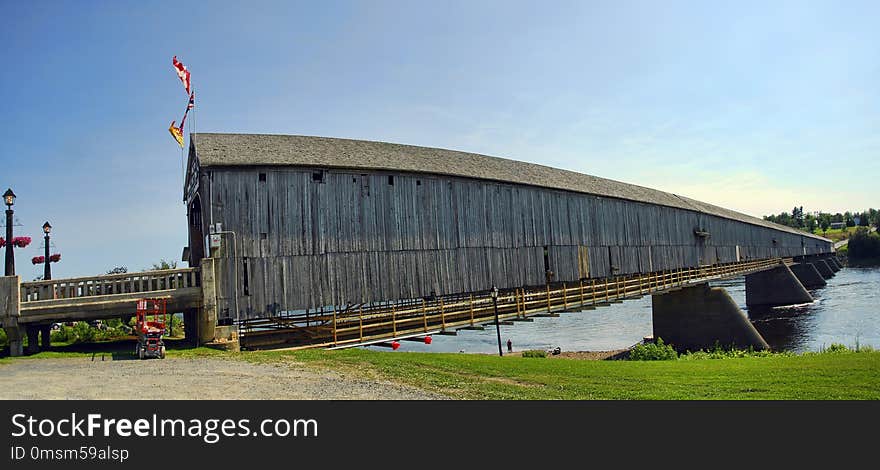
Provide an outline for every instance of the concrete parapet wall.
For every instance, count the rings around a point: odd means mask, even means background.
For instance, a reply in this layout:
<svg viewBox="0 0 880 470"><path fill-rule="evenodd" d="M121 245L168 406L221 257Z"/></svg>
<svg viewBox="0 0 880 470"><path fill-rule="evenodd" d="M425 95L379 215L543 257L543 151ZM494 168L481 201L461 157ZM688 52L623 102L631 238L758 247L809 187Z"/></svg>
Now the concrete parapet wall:
<svg viewBox="0 0 880 470"><path fill-rule="evenodd" d="M7 335L11 356L19 356L23 354L22 328L19 324L21 310L20 297L20 278L17 276L0 277L0 327L3 327Z"/></svg>
<svg viewBox="0 0 880 470"><path fill-rule="evenodd" d="M785 264L781 264L776 268L751 274L746 276L746 303L749 307L756 306L770 307L808 303L814 300L807 290L789 268Z"/></svg>
<svg viewBox="0 0 880 470"><path fill-rule="evenodd" d="M768 345L750 322L745 314L723 288L710 288L707 283L652 296L653 334L655 338L661 338L667 343L672 344L678 351L708 349L713 349L717 343L724 347L769 349Z"/></svg>
<svg viewBox="0 0 880 470"><path fill-rule="evenodd" d="M791 270L806 289L813 289L824 287L827 283L823 277L813 264L809 263L799 263L789 266Z"/></svg>

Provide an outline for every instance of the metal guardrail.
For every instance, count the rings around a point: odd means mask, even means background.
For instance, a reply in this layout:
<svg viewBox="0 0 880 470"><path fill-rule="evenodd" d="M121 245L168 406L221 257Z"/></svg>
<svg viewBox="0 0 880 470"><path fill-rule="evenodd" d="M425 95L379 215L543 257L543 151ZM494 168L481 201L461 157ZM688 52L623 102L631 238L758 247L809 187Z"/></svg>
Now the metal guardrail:
<svg viewBox="0 0 880 470"><path fill-rule="evenodd" d="M469 295L441 298L434 300L416 299L396 304L349 308L344 311L336 310L293 314L240 322L240 337L243 346L256 345L268 345L279 341L295 347L337 347L345 345L353 346L383 338L390 339L465 327L478 328L480 324L494 320L493 301L488 291ZM690 285L752 273L791 263L791 259L774 258L764 260L748 261L598 279L587 279L574 283L562 283L537 287L502 290L497 297L499 319L513 320L560 311L601 305Z"/></svg>
<svg viewBox="0 0 880 470"><path fill-rule="evenodd" d="M194 267L178 269L150 271L53 280L24 282L20 286L21 303L42 300L67 299L116 294L148 292L200 286L201 282L199 268Z"/></svg>

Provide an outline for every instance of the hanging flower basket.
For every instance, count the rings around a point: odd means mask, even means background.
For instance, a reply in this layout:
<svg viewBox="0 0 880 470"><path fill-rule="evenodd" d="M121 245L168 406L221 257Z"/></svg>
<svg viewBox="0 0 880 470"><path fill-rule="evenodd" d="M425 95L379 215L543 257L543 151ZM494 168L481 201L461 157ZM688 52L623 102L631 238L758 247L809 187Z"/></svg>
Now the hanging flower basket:
<svg viewBox="0 0 880 470"><path fill-rule="evenodd" d="M21 237L16 237L12 239L11 243L15 246L22 248L26 247L32 242L31 237L28 237L25 236Z"/></svg>
<svg viewBox="0 0 880 470"><path fill-rule="evenodd" d="M56 262L60 261L61 257L61 254L59 253L54 253L56 254L52 254L49 259L51 263L52 262Z"/></svg>
<svg viewBox="0 0 880 470"><path fill-rule="evenodd" d="M1 237L0 238L0 248L4 247L6 243L5 239Z"/></svg>
<svg viewBox="0 0 880 470"><path fill-rule="evenodd" d="M45 259L45 257L43 256L37 256L32 258L32 264L36 265L39 264L44 263Z"/></svg>

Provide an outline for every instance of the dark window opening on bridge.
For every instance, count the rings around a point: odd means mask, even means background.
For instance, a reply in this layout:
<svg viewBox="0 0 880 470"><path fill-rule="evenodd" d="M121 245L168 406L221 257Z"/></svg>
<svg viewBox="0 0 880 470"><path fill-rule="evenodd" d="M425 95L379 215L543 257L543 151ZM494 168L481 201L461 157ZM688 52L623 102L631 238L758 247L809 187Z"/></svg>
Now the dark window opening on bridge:
<svg viewBox="0 0 880 470"><path fill-rule="evenodd" d="M550 267L549 250L549 246L543 246L544 259L545 277L548 284L552 282L554 274Z"/></svg>
<svg viewBox="0 0 880 470"><path fill-rule="evenodd" d="M323 171L319 171L317 172L313 172L312 175L312 180L319 183L324 183L325 181L325 172Z"/></svg>
<svg viewBox="0 0 880 470"><path fill-rule="evenodd" d="M421 185L421 181L420 180L416 180L416 185L419 186Z"/></svg>
<svg viewBox="0 0 880 470"><path fill-rule="evenodd" d="M243 262L243 296L249 296L249 284L248 279L249 275L248 270L248 265L247 258L243 258L242 262Z"/></svg>
<svg viewBox="0 0 880 470"><path fill-rule="evenodd" d="M260 239L262 240L266 240L267 238L267 233L264 232L260 234Z"/></svg>
<svg viewBox="0 0 880 470"><path fill-rule="evenodd" d="M394 177L393 175L389 175L388 178L388 184L393 186L394 184Z"/></svg>
<svg viewBox="0 0 880 470"><path fill-rule="evenodd" d="M357 179L356 177L352 177L352 181L353 183L357 183Z"/></svg>
<svg viewBox="0 0 880 470"><path fill-rule="evenodd" d="M704 228L695 228L694 231L694 235L701 238L709 238L710 236L710 232L709 232Z"/></svg>
<svg viewBox="0 0 880 470"><path fill-rule="evenodd" d="M549 250L548 246L543 246L544 268L546 272L549 272L550 268L549 255Z"/></svg>
<svg viewBox="0 0 880 470"><path fill-rule="evenodd" d="M260 182L266 182L266 173L259 173L259 174L258 178Z"/></svg>

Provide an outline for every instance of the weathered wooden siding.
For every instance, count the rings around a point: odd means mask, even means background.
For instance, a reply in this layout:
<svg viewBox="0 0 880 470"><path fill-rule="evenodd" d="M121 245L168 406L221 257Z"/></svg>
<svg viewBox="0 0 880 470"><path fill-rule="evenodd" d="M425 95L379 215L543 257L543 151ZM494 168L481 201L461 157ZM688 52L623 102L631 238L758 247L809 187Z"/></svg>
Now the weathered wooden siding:
<svg viewBox="0 0 880 470"><path fill-rule="evenodd" d="M203 168L198 190L204 207L204 234L211 222L222 222L223 229L235 232L235 259L219 264L225 275L223 315L233 316L237 308L241 318L261 316L268 312L401 299L484 290L495 284L501 288L544 284L544 246L555 281L575 281L583 277L601 277L736 261L737 246L742 260L831 251L827 243L789 233L681 209L550 189L443 176L275 167ZM704 239L694 235L694 228L704 229L712 235Z"/></svg>

